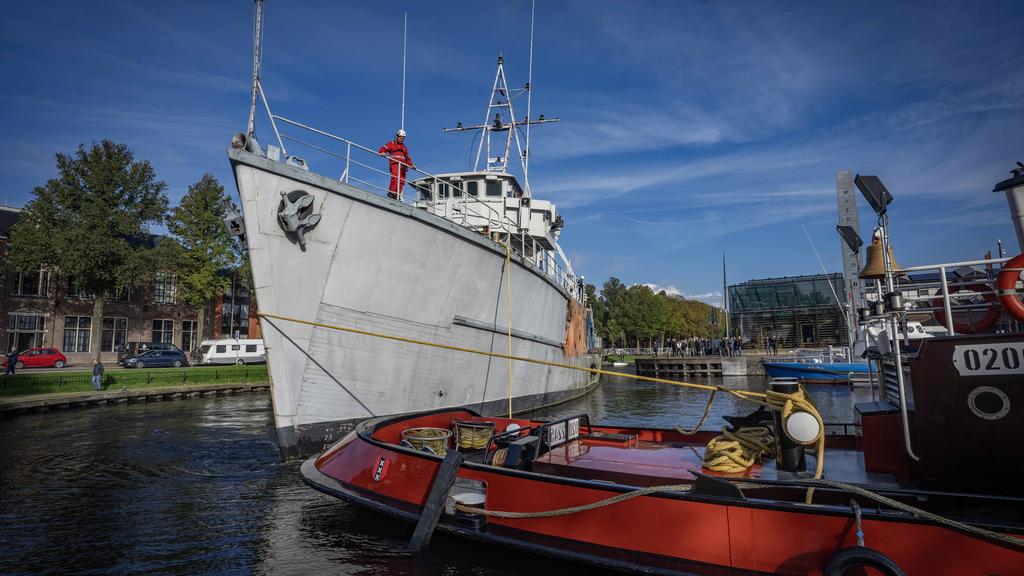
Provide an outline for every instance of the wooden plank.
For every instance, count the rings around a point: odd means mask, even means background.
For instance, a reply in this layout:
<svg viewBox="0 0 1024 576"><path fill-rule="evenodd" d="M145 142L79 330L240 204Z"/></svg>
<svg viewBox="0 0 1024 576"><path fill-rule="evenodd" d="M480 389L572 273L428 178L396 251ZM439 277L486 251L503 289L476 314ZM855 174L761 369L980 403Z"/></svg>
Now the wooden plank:
<svg viewBox="0 0 1024 576"><path fill-rule="evenodd" d="M458 470L464 459L463 455L455 450L450 450L445 457L438 469L426 501L409 544L410 549L414 551L421 551L427 547L439 521L449 492L456 479Z"/></svg>

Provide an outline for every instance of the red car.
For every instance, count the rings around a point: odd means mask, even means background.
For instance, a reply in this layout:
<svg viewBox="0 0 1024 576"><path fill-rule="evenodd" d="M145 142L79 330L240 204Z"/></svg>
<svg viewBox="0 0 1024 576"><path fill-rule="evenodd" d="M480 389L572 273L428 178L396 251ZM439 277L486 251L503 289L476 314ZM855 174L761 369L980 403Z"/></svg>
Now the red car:
<svg viewBox="0 0 1024 576"><path fill-rule="evenodd" d="M19 369L27 367L50 367L63 368L67 363L67 359L59 350L52 348L31 348L20 353L14 368ZM6 369L8 362L6 356L1 365Z"/></svg>

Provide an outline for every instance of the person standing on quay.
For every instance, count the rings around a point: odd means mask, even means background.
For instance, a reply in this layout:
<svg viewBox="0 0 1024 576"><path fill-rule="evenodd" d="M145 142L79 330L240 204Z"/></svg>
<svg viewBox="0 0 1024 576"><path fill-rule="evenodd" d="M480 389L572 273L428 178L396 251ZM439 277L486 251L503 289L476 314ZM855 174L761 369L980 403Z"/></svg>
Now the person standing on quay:
<svg viewBox="0 0 1024 576"><path fill-rule="evenodd" d="M15 364L17 363L19 355L17 351L16 347L12 346L8 355L7 356L7 366L4 375L15 375Z"/></svg>
<svg viewBox="0 0 1024 576"><path fill-rule="evenodd" d="M93 364L92 375L92 384L94 389L98 391L102 389L102 379L104 372L104 367L102 363L98 360L94 360Z"/></svg>
<svg viewBox="0 0 1024 576"><path fill-rule="evenodd" d="M392 199L401 199L408 169L415 168L407 147L404 143L406 132L401 128L396 134L395 139L381 147L378 152L389 159L389 168L391 176L388 195Z"/></svg>

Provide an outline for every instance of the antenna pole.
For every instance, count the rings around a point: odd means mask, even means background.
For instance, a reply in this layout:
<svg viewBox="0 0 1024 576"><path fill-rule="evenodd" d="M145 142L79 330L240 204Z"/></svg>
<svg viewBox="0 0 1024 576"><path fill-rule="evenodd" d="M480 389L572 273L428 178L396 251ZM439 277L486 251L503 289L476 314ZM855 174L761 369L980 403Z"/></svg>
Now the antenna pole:
<svg viewBox="0 0 1024 576"><path fill-rule="evenodd" d="M259 85L259 75L261 60L264 0L255 0L256 7L254 27L253 52L253 69L250 111L246 135L251 137L254 133L255 112L257 103L257 96L260 90Z"/></svg>
<svg viewBox="0 0 1024 576"><path fill-rule="evenodd" d="M723 306L725 313L725 337L728 338L731 332L730 327L729 308L728 287L727 283L726 260L726 256L723 252L722 266L723 274Z"/></svg>
<svg viewBox="0 0 1024 576"><path fill-rule="evenodd" d="M536 0L533 0L531 6L531 26L530 39L529 62L527 89L527 119L525 145L524 177L524 181L528 195L531 191L530 188L528 172L529 168L530 148L530 119L532 107L532 71L534 36L534 28L535 6Z"/></svg>
<svg viewBox="0 0 1024 576"><path fill-rule="evenodd" d="M403 62L402 85L401 125L400 128L404 130L405 104L406 82L407 40L407 13L404 13L404 20L403 45Z"/></svg>

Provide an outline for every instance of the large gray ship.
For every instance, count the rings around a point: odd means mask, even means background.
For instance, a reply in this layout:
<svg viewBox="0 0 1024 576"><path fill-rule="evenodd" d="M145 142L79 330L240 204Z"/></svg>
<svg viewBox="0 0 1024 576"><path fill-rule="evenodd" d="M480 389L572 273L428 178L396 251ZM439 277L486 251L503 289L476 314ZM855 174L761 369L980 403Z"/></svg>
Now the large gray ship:
<svg viewBox="0 0 1024 576"><path fill-rule="evenodd" d="M501 59L484 125L452 129L481 132L476 164L470 171L431 174L408 167L410 182L388 197L389 159L344 138L271 113L259 79L259 30L262 18L258 16L249 130L236 136L228 152L242 205L242 218L236 223L247 244L272 383L273 406L280 447L287 456L323 449L367 417L454 406L470 406L486 414L525 410L566 400L587 392L596 382L588 372L557 366L518 362L454 348L522 357L581 368L595 368L599 360L588 352L591 339L582 277L577 276L557 243L564 224L552 203L531 196L526 155L519 151L523 183L509 170L513 149L522 150L518 127L552 120L516 121ZM257 142L253 119L259 102L266 110L276 145ZM342 174L339 179L314 173L314 157L323 159L320 168ZM304 145L302 158L285 149Z"/></svg>

